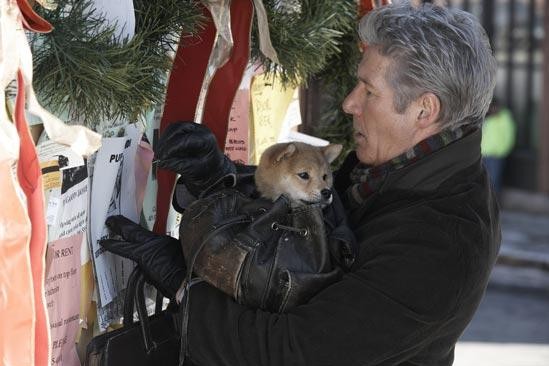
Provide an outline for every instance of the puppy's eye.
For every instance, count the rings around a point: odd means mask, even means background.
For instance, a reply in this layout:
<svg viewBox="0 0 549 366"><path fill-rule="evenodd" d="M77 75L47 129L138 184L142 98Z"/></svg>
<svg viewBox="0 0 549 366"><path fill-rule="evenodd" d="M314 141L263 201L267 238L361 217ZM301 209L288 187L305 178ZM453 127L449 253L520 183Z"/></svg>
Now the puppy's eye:
<svg viewBox="0 0 549 366"><path fill-rule="evenodd" d="M308 180L310 178L308 173L306 172L300 172L302 173L298 173L298 175L301 179L306 180Z"/></svg>
<svg viewBox="0 0 549 366"><path fill-rule="evenodd" d="M327 174L324 174L322 178L323 178L323 179L325 182L327 178Z"/></svg>

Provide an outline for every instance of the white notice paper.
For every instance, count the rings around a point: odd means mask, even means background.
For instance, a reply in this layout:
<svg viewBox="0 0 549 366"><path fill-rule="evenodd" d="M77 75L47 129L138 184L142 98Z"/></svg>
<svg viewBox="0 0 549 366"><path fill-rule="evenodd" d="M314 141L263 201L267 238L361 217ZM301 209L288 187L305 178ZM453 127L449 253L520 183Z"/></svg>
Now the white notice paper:
<svg viewBox="0 0 549 366"><path fill-rule="evenodd" d="M110 234L105 224L106 218L113 215L122 215L135 222L139 222L139 216L136 205L135 166L135 158L138 145L141 138L141 133L135 125L127 125L125 129L126 137L104 138L102 147L98 152L94 164L93 169L90 210L90 242L99 298L98 310L100 330L104 329L112 322L118 321L123 313L123 292L130 274L135 264L129 260L108 252L99 245L99 240L107 238Z"/></svg>

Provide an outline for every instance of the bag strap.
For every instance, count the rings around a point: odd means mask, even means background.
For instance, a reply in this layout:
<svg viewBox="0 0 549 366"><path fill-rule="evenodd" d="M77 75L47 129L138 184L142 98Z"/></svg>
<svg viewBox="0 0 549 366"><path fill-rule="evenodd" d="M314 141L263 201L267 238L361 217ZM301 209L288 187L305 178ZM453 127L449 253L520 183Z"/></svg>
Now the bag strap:
<svg viewBox="0 0 549 366"><path fill-rule="evenodd" d="M150 322L147 311L144 290L145 278L142 274L138 279L136 284L135 301L140 322L139 322L142 335L143 339L143 343L145 348L146 353L149 354L157 348L157 344L152 339L150 327Z"/></svg>
<svg viewBox="0 0 549 366"><path fill-rule="evenodd" d="M155 314L160 314L162 310L164 297L160 291L156 290L156 301L155 310Z"/></svg>
<svg viewBox="0 0 549 366"><path fill-rule="evenodd" d="M240 192L244 193L247 196L251 196L256 191L255 180L255 169L247 171L241 168L241 172L232 173L228 174L220 179L210 187L208 188L210 191L216 188L234 188Z"/></svg>
<svg viewBox="0 0 549 366"><path fill-rule="evenodd" d="M220 178L212 184L204 189L199 195L198 200L208 196L214 192L220 189L225 188L231 188L236 186L237 180L237 176L233 172L229 174L225 175Z"/></svg>
<svg viewBox="0 0 549 366"><path fill-rule="evenodd" d="M136 286L139 276L143 276L139 267L140 266L135 266L128 279L125 294L124 300L123 317L123 324L125 328L133 324L133 319L134 301L136 290Z"/></svg>
<svg viewBox="0 0 549 366"><path fill-rule="evenodd" d="M134 324L133 315L134 306L136 307L145 350L147 354L156 349L157 345L152 339L150 327L150 322L147 311L145 299L144 286L146 282L145 277L139 266L136 266L130 275L128 281L124 301L124 314L123 323L124 327L128 327ZM158 301L162 305L163 296L157 296L157 303L155 309L155 313L160 313L162 306L160 306L160 312L159 310Z"/></svg>

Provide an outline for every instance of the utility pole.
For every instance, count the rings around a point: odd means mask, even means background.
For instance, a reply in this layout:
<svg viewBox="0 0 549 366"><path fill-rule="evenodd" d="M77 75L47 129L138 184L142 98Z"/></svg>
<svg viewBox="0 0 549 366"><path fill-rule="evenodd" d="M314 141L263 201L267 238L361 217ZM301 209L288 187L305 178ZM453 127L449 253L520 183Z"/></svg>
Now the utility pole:
<svg viewBox="0 0 549 366"><path fill-rule="evenodd" d="M544 1L544 20L543 61L542 68L543 76L542 97L539 104L539 141L538 145L539 147L538 170L539 174L538 181L539 191L544 193L549 194L549 109L549 103L546 102L549 100L549 0Z"/></svg>
<svg viewBox="0 0 549 366"><path fill-rule="evenodd" d="M494 39L495 27L494 23L495 5L495 0L484 0L482 3L482 25L486 32L488 38L493 50L494 48Z"/></svg>

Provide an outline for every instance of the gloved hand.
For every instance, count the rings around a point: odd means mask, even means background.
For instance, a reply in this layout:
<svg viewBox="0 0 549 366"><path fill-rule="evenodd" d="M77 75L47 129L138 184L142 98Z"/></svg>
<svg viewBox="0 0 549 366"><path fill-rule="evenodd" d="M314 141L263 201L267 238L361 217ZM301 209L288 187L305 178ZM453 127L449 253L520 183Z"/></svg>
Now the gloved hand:
<svg viewBox="0 0 549 366"><path fill-rule="evenodd" d="M201 192L226 175L236 171L234 164L218 147L215 136L206 126L192 122L176 122L168 125L155 147L155 156L159 167L170 170L181 175L181 179L190 193L197 197Z"/></svg>
<svg viewBox="0 0 549 366"><path fill-rule="evenodd" d="M185 263L180 242L175 238L165 235L159 235L144 228L121 215L107 217L106 224L112 233L120 235L124 240L108 239L100 240L100 245L109 251L126 258L133 260L140 266L149 282L153 285L166 297L173 299L185 276Z"/></svg>

